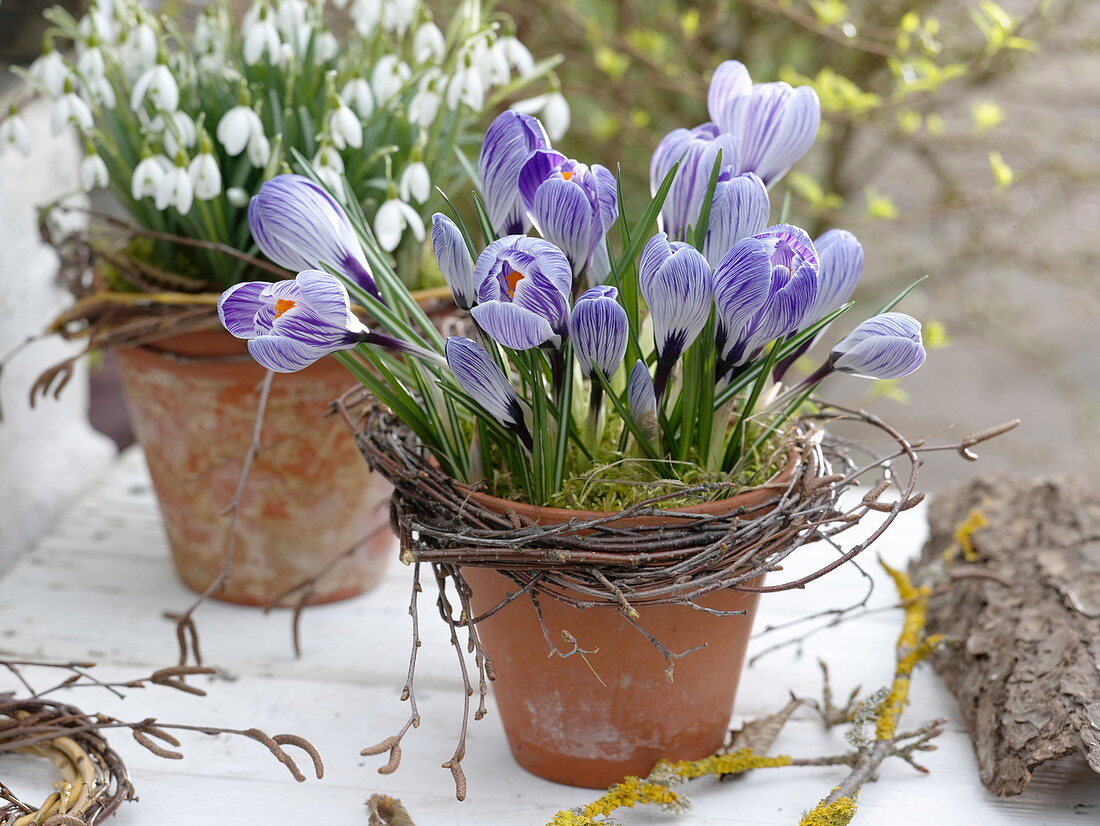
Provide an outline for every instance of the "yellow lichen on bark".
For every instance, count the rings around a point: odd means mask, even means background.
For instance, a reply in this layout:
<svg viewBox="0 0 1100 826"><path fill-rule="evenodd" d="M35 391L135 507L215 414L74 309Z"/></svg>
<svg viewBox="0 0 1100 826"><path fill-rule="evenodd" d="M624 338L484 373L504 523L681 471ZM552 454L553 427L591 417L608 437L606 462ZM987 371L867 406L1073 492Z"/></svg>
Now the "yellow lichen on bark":
<svg viewBox="0 0 1100 826"><path fill-rule="evenodd" d="M831 803L822 803L806 814L800 822L799 826L846 826L851 823L857 811L857 806L854 799L847 797L843 797Z"/></svg>
<svg viewBox="0 0 1100 826"><path fill-rule="evenodd" d="M947 563L952 563L959 552L961 552L965 561L972 564L980 559L973 545L973 534L978 530L988 525L988 521L980 510L976 509L971 510L966 519L959 523L955 530L954 543L944 551L943 556Z"/></svg>
<svg viewBox="0 0 1100 826"><path fill-rule="evenodd" d="M895 676L887 696L880 704L876 714L876 736L882 740L892 739L896 732L898 720L907 702L910 684L910 676L916 665L928 655L939 641L939 637L923 637L927 615L927 604L930 590L927 586L915 587L906 572L891 567L883 561L879 563L893 580L904 608L905 614L902 630L896 643L897 661Z"/></svg>

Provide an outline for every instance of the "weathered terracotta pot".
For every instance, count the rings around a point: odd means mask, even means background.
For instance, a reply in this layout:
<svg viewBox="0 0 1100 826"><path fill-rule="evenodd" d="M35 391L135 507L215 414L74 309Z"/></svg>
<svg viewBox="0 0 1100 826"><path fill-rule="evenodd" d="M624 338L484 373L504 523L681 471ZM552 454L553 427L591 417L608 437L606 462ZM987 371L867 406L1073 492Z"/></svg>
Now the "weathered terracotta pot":
<svg viewBox="0 0 1100 826"><path fill-rule="evenodd" d="M261 445L238 509L232 574L226 588L212 595L220 600L251 605L267 605L274 597L315 574L326 563L388 521L389 484L366 467L339 417L325 416L329 403L354 383L345 369L332 359L324 359L298 374L275 375L263 423ZM229 517L223 513L233 497L252 435L264 371L248 357L243 343L218 330L167 338L147 347L118 349L118 357L134 430L144 449L178 573L185 585L200 593L220 574ZM311 602L320 603L352 597L372 586L380 578L393 547L393 535L385 528L351 558L337 565L316 584Z"/></svg>
<svg viewBox="0 0 1100 826"><path fill-rule="evenodd" d="M678 605L637 606L639 624L674 653L706 644L705 648L677 660L672 684L666 679L664 657L612 606L579 610L548 596L539 601L550 640L563 652L573 647L561 635L567 630L581 649L596 652L564 658L550 655L536 615L528 600L515 600L477 626L498 673L493 690L514 758L528 771L551 781L589 788L605 788L629 775L645 776L659 760L697 759L713 753L724 742L760 594L722 589L699 600L700 605L723 612L745 610L745 615L724 617ZM750 515L764 513L768 501L789 482L799 460L793 453L787 467L767 484L728 499L675 509L681 512L718 514L743 507ZM477 615L490 610L517 588L510 580L490 568L463 567L463 574L472 588L472 608ZM482 504L503 514L509 509L545 525L606 516L600 513L537 507L473 493ZM618 526L667 524L677 521L674 517L647 516L621 520ZM762 575L744 584L753 588L763 583Z"/></svg>

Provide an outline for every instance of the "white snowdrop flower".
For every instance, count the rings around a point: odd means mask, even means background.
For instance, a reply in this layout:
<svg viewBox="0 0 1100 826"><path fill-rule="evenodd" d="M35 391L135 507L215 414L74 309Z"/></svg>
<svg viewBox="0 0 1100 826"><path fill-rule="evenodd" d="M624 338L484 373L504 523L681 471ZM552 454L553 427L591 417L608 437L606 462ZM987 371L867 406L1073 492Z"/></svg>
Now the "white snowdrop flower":
<svg viewBox="0 0 1100 826"><path fill-rule="evenodd" d="M423 241L425 233L424 224L419 214L410 205L395 197L391 197L380 206L375 216L374 229L380 246L387 252L392 252L399 244L406 229L411 230L416 241Z"/></svg>
<svg viewBox="0 0 1100 826"><path fill-rule="evenodd" d="M30 65L28 70L30 75L37 80L51 96L58 96L64 91L66 81L70 76L70 69L58 51L52 49L34 60Z"/></svg>
<svg viewBox="0 0 1100 826"><path fill-rule="evenodd" d="M367 119L373 114L375 105L374 100L374 94L369 83L365 79L356 77L350 80L344 85L340 93L341 99L347 102L361 119Z"/></svg>
<svg viewBox="0 0 1100 826"><path fill-rule="evenodd" d="M417 64L423 64L433 60L441 61L446 54L446 47L444 34L434 22L429 20L421 24L417 29L413 38L413 53Z"/></svg>
<svg viewBox="0 0 1100 826"><path fill-rule="evenodd" d="M383 10L383 0L354 0L350 13L354 25L359 34L365 37L371 36L381 21Z"/></svg>
<svg viewBox="0 0 1100 826"><path fill-rule="evenodd" d="M418 0L385 0L383 7L383 16L382 23L385 30L403 36L415 22Z"/></svg>
<svg viewBox="0 0 1100 826"><path fill-rule="evenodd" d="M82 188L86 193L95 189L106 187L109 182L108 170L102 158L94 151L85 155L80 166L79 175Z"/></svg>
<svg viewBox="0 0 1100 826"><path fill-rule="evenodd" d="M495 45L504 55L508 63L520 77L527 77L534 73L536 63L533 56L526 46L515 36L508 35L500 38Z"/></svg>
<svg viewBox="0 0 1100 826"><path fill-rule="evenodd" d="M101 49L97 46L92 46L82 50L77 59L76 66L78 72L86 83L105 77L105 63Z"/></svg>
<svg viewBox="0 0 1100 826"><path fill-rule="evenodd" d="M131 93L130 104L131 109L135 111L139 110L144 102L148 99L157 111L174 112L179 106L179 89L175 78L167 66L163 64L157 64L144 72L134 85Z"/></svg>
<svg viewBox="0 0 1100 826"><path fill-rule="evenodd" d="M259 62L266 52L271 62L276 63L280 60L281 42L278 29L272 14L266 3L258 3L250 8L242 21L241 27L244 39L243 48L243 55L246 65L252 66Z"/></svg>
<svg viewBox="0 0 1100 826"><path fill-rule="evenodd" d="M442 102L442 96L438 90L442 82L442 74L440 70L432 68L425 73L418 84L418 90L409 103L407 110L407 115L410 122L427 130L434 123Z"/></svg>
<svg viewBox="0 0 1100 826"><path fill-rule="evenodd" d="M339 153L333 146L324 145L313 158L312 165L318 176L329 191L336 194L338 199L342 199L343 193L342 175L345 169L343 160Z"/></svg>
<svg viewBox="0 0 1100 826"><path fill-rule="evenodd" d="M13 105L8 115L0 124L0 156L9 145L25 156L30 156L32 145L31 136L26 123Z"/></svg>
<svg viewBox="0 0 1100 826"><path fill-rule="evenodd" d="M240 208L246 207L250 201L250 197L247 191L240 187L233 187L226 190L227 199L232 206Z"/></svg>
<svg viewBox="0 0 1100 826"><path fill-rule="evenodd" d="M394 54L385 54L374 65L371 75L371 85L374 92L376 104L380 107L387 105L401 90L411 75L411 69Z"/></svg>
<svg viewBox="0 0 1100 826"><path fill-rule="evenodd" d="M426 166L418 157L416 152L414 159L402 172L399 183L399 192L401 200L408 202L425 203L431 195L431 181L429 172Z"/></svg>
<svg viewBox="0 0 1100 826"><path fill-rule="evenodd" d="M263 135L264 128L258 114L249 106L241 104L231 109L223 115L216 129L216 136L218 141L229 155L236 156L245 150L256 134Z"/></svg>
<svg viewBox="0 0 1100 826"><path fill-rule="evenodd" d="M88 103L110 110L116 109L117 99L112 84L104 77L95 77L81 83L83 96Z"/></svg>
<svg viewBox="0 0 1100 826"><path fill-rule="evenodd" d="M260 168L266 166L271 156L271 148L270 141L262 131L257 131L250 137L247 148L247 155L251 164L256 168Z"/></svg>
<svg viewBox="0 0 1100 826"><path fill-rule="evenodd" d="M51 121L52 131L55 136L59 135L67 125L72 125L82 130L90 129L93 124L93 118L87 103L71 91L67 91L55 102L51 115Z"/></svg>
<svg viewBox="0 0 1100 826"><path fill-rule="evenodd" d="M78 24L78 30L84 40L88 41L94 36L104 42L112 43L116 41L118 28L115 21L113 0L102 0L92 4L88 11Z"/></svg>
<svg viewBox="0 0 1100 826"><path fill-rule="evenodd" d="M480 73L474 64L472 56L467 55L449 81L446 94L446 104L449 109L456 110L460 104L465 104L475 111L480 111L484 105L484 82Z"/></svg>
<svg viewBox="0 0 1100 826"><path fill-rule="evenodd" d="M158 41L156 35L151 26L144 22L131 29L123 31L124 39L120 45L119 52L124 71L130 78L139 76L156 62L158 47Z"/></svg>
<svg viewBox="0 0 1100 826"><path fill-rule="evenodd" d="M171 166L169 159L162 155L155 155L141 159L135 168L131 181L131 196L136 200L155 196L157 192L162 179Z"/></svg>
<svg viewBox="0 0 1100 826"><path fill-rule="evenodd" d="M189 148L195 145L197 138L197 132L194 120L185 112L180 109L167 115L159 114L150 121L149 127L150 131L161 133L166 153L173 158L181 148Z"/></svg>
<svg viewBox="0 0 1100 826"><path fill-rule="evenodd" d="M308 6L301 0L279 0L276 13L277 29L285 39L292 39L303 29L307 29Z"/></svg>
<svg viewBox="0 0 1100 826"><path fill-rule="evenodd" d="M214 22L208 14L201 14L195 23L192 38L192 45L195 53L204 55L217 51L217 45L216 27Z"/></svg>
<svg viewBox="0 0 1100 826"><path fill-rule="evenodd" d="M511 78L510 67L506 55L496 42L490 45L483 38L475 47L475 64L486 86L502 86L507 84Z"/></svg>
<svg viewBox="0 0 1100 826"><path fill-rule="evenodd" d="M211 200L220 194L222 186L221 174L215 157L208 152L201 152L190 163L188 170L195 198L202 200Z"/></svg>
<svg viewBox="0 0 1100 826"><path fill-rule="evenodd" d="M541 120L551 140L556 141L561 139L568 131L571 120L570 108L565 98L560 92L555 91L528 99L516 102L510 108L525 114L537 115L541 113Z"/></svg>
<svg viewBox="0 0 1100 826"><path fill-rule="evenodd" d="M327 119L327 125L328 131L336 148L341 150L349 147L357 149L362 146L363 134L362 125L356 114L345 103L342 103L330 112Z"/></svg>
<svg viewBox="0 0 1100 826"><path fill-rule="evenodd" d="M283 42L279 45L277 56L274 62L285 71L290 67L297 57L294 47L288 42Z"/></svg>
<svg viewBox="0 0 1100 826"><path fill-rule="evenodd" d="M173 205L181 215L186 215L192 207L194 198L194 192L191 178L186 167L177 163L170 168L162 178L156 191L154 201L157 209L163 211Z"/></svg>
<svg viewBox="0 0 1100 826"><path fill-rule="evenodd" d="M326 63L336 57L339 51L339 45L335 35L328 31L319 31L315 34L314 41L313 54L314 64L319 66Z"/></svg>
<svg viewBox="0 0 1100 826"><path fill-rule="evenodd" d="M343 10L347 5L348 0L332 0L332 4L335 9Z"/></svg>

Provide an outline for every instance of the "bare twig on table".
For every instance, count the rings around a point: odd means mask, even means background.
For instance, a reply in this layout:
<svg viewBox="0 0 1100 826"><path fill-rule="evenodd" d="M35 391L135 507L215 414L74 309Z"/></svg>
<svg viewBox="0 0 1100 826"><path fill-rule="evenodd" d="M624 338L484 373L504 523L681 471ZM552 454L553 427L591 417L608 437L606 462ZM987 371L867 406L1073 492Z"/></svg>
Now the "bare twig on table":
<svg viewBox="0 0 1100 826"><path fill-rule="evenodd" d="M217 591L225 587L231 574L235 547L238 510L255 459L262 447L261 438L264 418L275 373L269 370L265 372L252 433L252 438L245 456L232 500L222 512L222 516L229 515L229 521L226 530L223 567L218 575L182 614L165 614L168 619L174 620L179 648L179 665L186 665L189 659L193 659L196 665L201 665L202 661L198 635L193 616L198 607Z"/></svg>
<svg viewBox="0 0 1100 826"><path fill-rule="evenodd" d="M415 826L405 807L399 799L379 794L370 796L366 803L369 813L368 826Z"/></svg>

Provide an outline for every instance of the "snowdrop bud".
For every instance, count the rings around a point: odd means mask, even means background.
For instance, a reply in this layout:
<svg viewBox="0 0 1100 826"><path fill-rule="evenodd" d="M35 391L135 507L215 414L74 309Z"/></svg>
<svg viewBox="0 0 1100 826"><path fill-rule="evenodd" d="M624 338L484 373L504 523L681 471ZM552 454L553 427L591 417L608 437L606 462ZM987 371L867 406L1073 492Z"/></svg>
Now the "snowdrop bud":
<svg viewBox="0 0 1100 826"><path fill-rule="evenodd" d="M417 64L424 64L434 59L438 61L442 60L446 52L445 37L437 25L432 21L428 20L420 25L413 38L413 53Z"/></svg>
<svg viewBox="0 0 1100 826"><path fill-rule="evenodd" d="M503 53L508 63L518 74L522 79L534 73L535 68L535 61L527 47L517 38L513 36L506 36L499 39L497 43L498 47Z"/></svg>
<svg viewBox="0 0 1100 826"><path fill-rule="evenodd" d="M49 50L34 60L29 67L29 74L41 84L51 96L59 96L65 89L66 81L70 76L70 70L60 53L50 46Z"/></svg>
<svg viewBox="0 0 1100 826"><path fill-rule="evenodd" d="M475 64L473 54L467 53L457 68L448 85L446 98L446 102L449 109L456 110L460 104L465 104L475 111L480 111L484 105L484 81Z"/></svg>
<svg viewBox="0 0 1100 826"><path fill-rule="evenodd" d="M354 25L359 34L365 37L373 35L376 28L381 21L383 6L383 0L354 0L350 15Z"/></svg>
<svg viewBox="0 0 1100 826"><path fill-rule="evenodd" d="M418 0L386 0L383 6L382 21L384 28L388 31L402 36L411 26L415 19Z"/></svg>
<svg viewBox="0 0 1100 826"><path fill-rule="evenodd" d="M148 197L154 197L164 176L171 166L169 159L162 155L154 155L142 159L135 167L131 182L131 194L136 201Z"/></svg>
<svg viewBox="0 0 1100 826"><path fill-rule="evenodd" d="M418 84L418 90L409 103L407 110L407 115L410 123L426 129L430 128L437 117L442 100L439 87L442 82L442 73L434 68L427 71Z"/></svg>
<svg viewBox="0 0 1100 826"><path fill-rule="evenodd" d="M186 166L185 157L181 154L177 156L176 162L163 176L158 186L154 201L157 209L163 211L173 205L181 215L187 214L193 205L194 193L192 182Z"/></svg>
<svg viewBox="0 0 1100 826"><path fill-rule="evenodd" d="M208 136L204 130L200 146L200 152L191 162L188 169L195 197L200 200L210 200L216 197L221 193L222 183L220 170L216 159L212 153L213 147Z"/></svg>
<svg viewBox="0 0 1100 826"><path fill-rule="evenodd" d="M139 76L156 62L158 48L158 42L155 32L148 24L143 22L134 28L123 32L124 39L120 46L120 55L124 70L131 77ZM196 24L196 32L199 30Z"/></svg>
<svg viewBox="0 0 1100 826"><path fill-rule="evenodd" d="M374 95L369 83L365 79L356 77L350 80L344 85L340 93L340 98L347 103L361 119L369 119L373 113L375 108Z"/></svg>
<svg viewBox="0 0 1100 826"><path fill-rule="evenodd" d="M237 187L228 188L226 192L227 199L231 205L238 208L247 206L250 200L250 196L244 188Z"/></svg>
<svg viewBox="0 0 1100 826"><path fill-rule="evenodd" d="M502 86L507 84L511 78L510 67L506 56L498 41L489 46L483 39L477 46L477 67L487 86Z"/></svg>
<svg viewBox="0 0 1100 826"><path fill-rule="evenodd" d="M261 168L267 165L271 157L271 145L269 140L262 131L255 131L250 138L247 147L247 155L250 162L255 168Z"/></svg>
<svg viewBox="0 0 1100 826"><path fill-rule="evenodd" d="M97 45L83 50L77 59L76 66L78 72L86 82L90 83L105 76L105 64L101 49Z"/></svg>
<svg viewBox="0 0 1100 826"><path fill-rule="evenodd" d="M399 183L399 192L402 200L410 203L414 201L422 204L428 200L431 194L431 181L429 172L426 166L420 158L419 150L414 149L411 162L402 172Z"/></svg>
<svg viewBox="0 0 1100 826"><path fill-rule="evenodd" d="M106 187L109 182L108 170L102 158L95 152L94 147L90 147L90 151L85 156L80 167L80 179L83 190L89 192L95 189Z"/></svg>
<svg viewBox="0 0 1100 826"><path fill-rule="evenodd" d="M0 124L0 155L2 155L5 148L11 146L25 156L29 156L31 151L31 137L27 125L13 104L8 115Z"/></svg>
<svg viewBox="0 0 1100 826"><path fill-rule="evenodd" d="M91 128L93 124L92 114L87 104L71 90L71 81L66 81L66 92L55 102L51 115L51 121L52 131L55 136L59 135L67 125L71 125L80 130L86 130Z"/></svg>
<svg viewBox="0 0 1100 826"><path fill-rule="evenodd" d="M315 65L320 66L332 60L339 53L339 45L335 35L327 31L318 31L314 37L314 43L313 52Z"/></svg>
<svg viewBox="0 0 1100 826"><path fill-rule="evenodd" d="M150 130L162 132L166 153L173 158L181 148L188 149L195 145L197 138L197 132L195 123L189 115L181 110L177 110L166 117L159 115L150 123Z"/></svg>
<svg viewBox="0 0 1100 826"><path fill-rule="evenodd" d="M231 109L223 115L217 127L216 136L218 140L229 155L234 156L240 155L250 143L255 134L263 135L263 125L257 113L245 104L241 104Z"/></svg>
<svg viewBox="0 0 1100 826"><path fill-rule="evenodd" d="M327 125L328 131L336 148L341 150L349 147L357 149L362 146L363 136L362 125L357 116L348 106L342 102L328 114Z"/></svg>
<svg viewBox="0 0 1100 826"><path fill-rule="evenodd" d="M246 65L252 66L259 62L265 53L273 64L279 62L281 42L276 24L268 6L261 2L249 10L242 22L242 31L244 36L243 55Z"/></svg>
<svg viewBox="0 0 1100 826"><path fill-rule="evenodd" d="M343 190L342 176L345 170L343 159L333 146L325 145L318 152L313 159L312 166L324 185L338 200L342 200Z"/></svg>
<svg viewBox="0 0 1100 826"><path fill-rule="evenodd" d="M387 105L400 91L411 75L411 69L395 55L388 54L382 56L374 65L371 74L371 84L377 105L381 107Z"/></svg>
<svg viewBox="0 0 1100 826"><path fill-rule="evenodd" d="M138 111L147 98L156 110L170 113L175 111L179 104L179 90L176 80L167 66L163 64L158 64L144 72L135 83L131 95L130 102L131 110Z"/></svg>
<svg viewBox="0 0 1100 826"><path fill-rule="evenodd" d="M392 252L400 243L406 229L411 230L416 241L423 241L425 236L425 227L419 214L407 203L392 195L379 208L375 217L374 227L376 236L381 247L388 252Z"/></svg>

